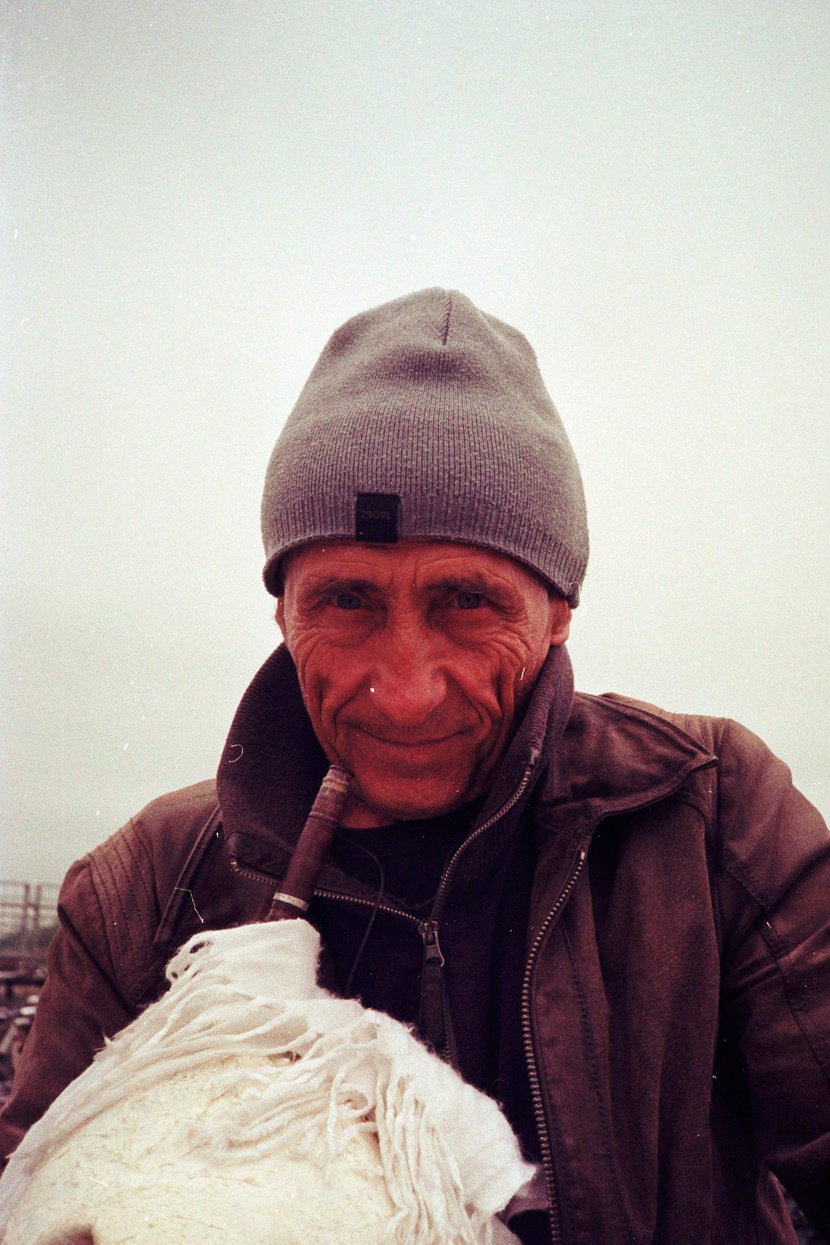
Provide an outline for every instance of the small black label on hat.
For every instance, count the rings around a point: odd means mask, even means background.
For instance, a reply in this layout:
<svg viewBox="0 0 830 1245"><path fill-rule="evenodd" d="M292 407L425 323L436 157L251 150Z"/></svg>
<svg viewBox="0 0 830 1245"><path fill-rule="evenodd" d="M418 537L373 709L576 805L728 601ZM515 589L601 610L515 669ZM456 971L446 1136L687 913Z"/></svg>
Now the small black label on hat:
<svg viewBox="0 0 830 1245"><path fill-rule="evenodd" d="M368 493L357 494L355 514L355 536L358 541L385 543L395 543L398 539L398 513L400 499L398 495Z"/></svg>

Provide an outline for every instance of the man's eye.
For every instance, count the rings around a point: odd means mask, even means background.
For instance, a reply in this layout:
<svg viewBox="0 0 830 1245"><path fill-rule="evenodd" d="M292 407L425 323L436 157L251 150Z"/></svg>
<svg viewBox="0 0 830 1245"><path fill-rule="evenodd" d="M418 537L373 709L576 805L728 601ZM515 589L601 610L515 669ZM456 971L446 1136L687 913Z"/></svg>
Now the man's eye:
<svg viewBox="0 0 830 1245"><path fill-rule="evenodd" d="M479 608L483 601L483 594L477 592L461 591L456 594L456 604L460 610L471 610Z"/></svg>
<svg viewBox="0 0 830 1245"><path fill-rule="evenodd" d="M335 604L338 609L347 610L356 610L361 608L362 604L362 600L356 593L346 592L340 592L333 599Z"/></svg>

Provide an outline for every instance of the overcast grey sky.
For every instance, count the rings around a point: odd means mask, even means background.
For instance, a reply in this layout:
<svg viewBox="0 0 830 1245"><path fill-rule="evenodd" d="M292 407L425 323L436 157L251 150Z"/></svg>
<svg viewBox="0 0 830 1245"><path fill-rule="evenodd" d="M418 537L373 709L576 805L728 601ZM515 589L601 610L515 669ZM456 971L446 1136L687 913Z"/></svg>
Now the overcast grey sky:
<svg viewBox="0 0 830 1245"><path fill-rule="evenodd" d="M432 283L455 287L528 334L584 468L593 556L570 647L580 688L622 691L672 708L734 715L764 736L827 813L830 565L828 554L828 75L830 8L826 3L569 2L266 2L262 0L24 0L3 4L3 138L8 160L0 226L3 290L2 472L4 697L0 877L51 881L155 794L212 774L238 697L278 637L259 576L258 497L271 444L328 334L351 313Z"/></svg>

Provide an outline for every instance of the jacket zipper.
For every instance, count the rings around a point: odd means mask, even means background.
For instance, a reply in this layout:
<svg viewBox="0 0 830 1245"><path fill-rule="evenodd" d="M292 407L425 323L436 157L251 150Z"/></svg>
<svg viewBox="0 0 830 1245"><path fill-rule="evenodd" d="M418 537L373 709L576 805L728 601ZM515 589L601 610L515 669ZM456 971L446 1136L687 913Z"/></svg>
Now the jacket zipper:
<svg viewBox="0 0 830 1245"><path fill-rule="evenodd" d="M524 1047L534 1112L544 1168L548 1195L552 1245L561 1245L562 1239L558 1195L553 1163L553 1150L547 1126L540 1080L537 1067L530 1022L530 985L536 958L552 924L560 914L576 885L584 867L587 857L587 849L583 848L579 853L577 861L555 903L548 913L532 944L526 965L522 995L521 1015Z"/></svg>
<svg viewBox="0 0 830 1245"><path fill-rule="evenodd" d="M468 847L510 811L522 796L534 767L532 763L527 765L517 786L512 795L499 810L485 821L457 847L442 874L430 917L418 923L424 946L424 956L422 972L422 1018L426 1032L433 1047L448 1064L459 1070L458 1058L444 975L445 958L440 945L439 934L441 917L451 878L458 860Z"/></svg>
<svg viewBox="0 0 830 1245"><path fill-rule="evenodd" d="M430 918L419 921L418 926L423 945L423 957L421 983L420 1029L423 1035L437 1053L447 1062L457 1068L458 1064L443 978L445 959L440 945L437 920Z"/></svg>
<svg viewBox="0 0 830 1245"><path fill-rule="evenodd" d="M378 904L374 901L321 888L317 888L314 892L314 896L353 904L384 912L419 926L419 919L399 908L383 904ZM233 872L260 883L275 887L278 882L278 878L272 874L240 864L238 858L232 856L230 861Z"/></svg>
<svg viewBox="0 0 830 1245"><path fill-rule="evenodd" d="M364 907L391 915L415 927L421 938L423 951L421 981L421 1018L424 1022L426 1031L420 1035L441 1057L457 1069L457 1062L445 992L443 988L443 969L445 961L438 934L438 922L432 919L421 919L399 908L325 889L316 889L315 895L321 898Z"/></svg>
<svg viewBox="0 0 830 1245"><path fill-rule="evenodd" d="M489 818L461 843L453 854L442 875L436 896L431 917L435 925L436 935L444 899L452 873L459 858L470 845L512 809L524 793L535 765L535 761L527 765L513 794L499 810Z"/></svg>
<svg viewBox="0 0 830 1245"><path fill-rule="evenodd" d="M269 885L273 887L276 886L278 879L274 876L263 871L257 870L247 866L243 866L235 856L230 856L230 862L231 868L234 873L260 883Z"/></svg>

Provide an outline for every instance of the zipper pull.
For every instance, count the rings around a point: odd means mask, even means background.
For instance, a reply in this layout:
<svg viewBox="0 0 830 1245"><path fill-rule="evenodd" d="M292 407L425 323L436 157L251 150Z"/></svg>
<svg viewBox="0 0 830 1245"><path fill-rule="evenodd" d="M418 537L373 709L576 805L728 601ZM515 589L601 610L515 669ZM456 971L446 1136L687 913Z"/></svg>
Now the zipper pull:
<svg viewBox="0 0 830 1245"><path fill-rule="evenodd" d="M417 1029L425 1043L440 1057L446 1059L449 1054L447 1036L447 1014L443 973L445 961L438 938L438 922L432 918L418 922L423 945L423 961L421 979L421 997Z"/></svg>
<svg viewBox="0 0 830 1245"><path fill-rule="evenodd" d="M419 922L419 931L421 935L424 947L424 958L425 964L433 964L440 968L444 966L445 961L440 946L438 935L438 922L433 919L427 919Z"/></svg>

